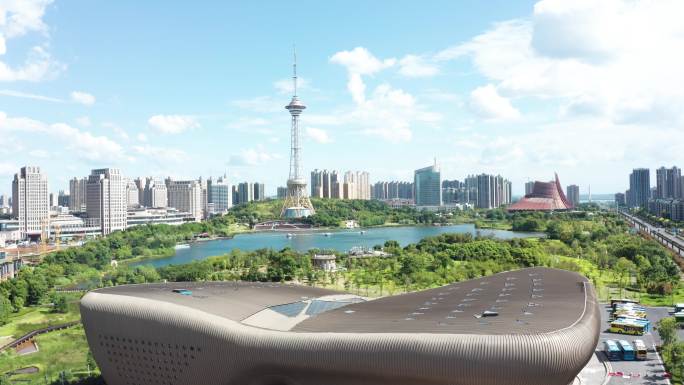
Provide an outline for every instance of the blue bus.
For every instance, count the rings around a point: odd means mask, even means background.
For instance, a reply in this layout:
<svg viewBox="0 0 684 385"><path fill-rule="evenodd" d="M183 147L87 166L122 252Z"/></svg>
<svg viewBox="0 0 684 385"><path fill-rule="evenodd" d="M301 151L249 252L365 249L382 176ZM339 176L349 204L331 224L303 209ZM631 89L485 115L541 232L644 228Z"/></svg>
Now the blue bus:
<svg viewBox="0 0 684 385"><path fill-rule="evenodd" d="M617 343L619 343L621 352L622 352L622 359L628 361L635 360L635 352L633 347L632 344L625 340L621 340Z"/></svg>
<svg viewBox="0 0 684 385"><path fill-rule="evenodd" d="M617 344L614 340L606 340L604 343L604 352L607 358L612 361L620 360L621 358L621 351Z"/></svg>

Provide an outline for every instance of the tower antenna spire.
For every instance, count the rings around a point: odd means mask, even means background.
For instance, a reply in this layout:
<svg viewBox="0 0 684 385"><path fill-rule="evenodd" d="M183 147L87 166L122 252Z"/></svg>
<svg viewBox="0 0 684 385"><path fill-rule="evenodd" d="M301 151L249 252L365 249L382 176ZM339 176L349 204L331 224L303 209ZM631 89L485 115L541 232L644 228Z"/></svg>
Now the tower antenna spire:
<svg viewBox="0 0 684 385"><path fill-rule="evenodd" d="M293 82L294 88L293 86L294 92L294 96L297 96L297 64L296 47L297 46L293 45Z"/></svg>

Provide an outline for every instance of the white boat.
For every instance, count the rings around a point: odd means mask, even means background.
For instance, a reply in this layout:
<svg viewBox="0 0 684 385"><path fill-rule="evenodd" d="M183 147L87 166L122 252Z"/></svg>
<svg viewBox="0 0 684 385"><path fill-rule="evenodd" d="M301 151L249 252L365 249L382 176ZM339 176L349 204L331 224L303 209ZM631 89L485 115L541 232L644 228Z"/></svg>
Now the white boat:
<svg viewBox="0 0 684 385"><path fill-rule="evenodd" d="M294 234L290 233L287 233L286 236L287 238L291 238L294 237Z"/></svg>
<svg viewBox="0 0 684 385"><path fill-rule="evenodd" d="M331 233L327 232L323 234L325 235L324 236L328 237L332 235Z"/></svg>
<svg viewBox="0 0 684 385"><path fill-rule="evenodd" d="M365 234L365 231L361 231L359 232L361 235Z"/></svg>
<svg viewBox="0 0 684 385"><path fill-rule="evenodd" d="M178 250L181 249L186 249L190 248L190 245L188 244L177 244L179 245L175 245L174 249Z"/></svg>

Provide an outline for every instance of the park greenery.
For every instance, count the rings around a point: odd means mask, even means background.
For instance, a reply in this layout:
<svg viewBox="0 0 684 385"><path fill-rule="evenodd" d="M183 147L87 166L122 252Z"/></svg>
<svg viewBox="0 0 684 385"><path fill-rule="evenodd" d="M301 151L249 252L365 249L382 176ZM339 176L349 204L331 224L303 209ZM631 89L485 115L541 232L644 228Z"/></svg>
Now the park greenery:
<svg viewBox="0 0 684 385"><path fill-rule="evenodd" d="M302 253L291 249L243 251L238 250L183 265L171 265L159 268L142 265L131 267L125 261L172 255L175 244L188 242L201 238L224 237L249 229L252 224L278 217L281 201L269 201L237 206L227 215L199 223L190 223L179 226L157 225L141 226L87 242L83 246L65 249L46 255L40 264L23 267L16 278L0 283L0 326L0 336L19 336L29 331L78 318L77 300L80 294L64 293L57 289L85 289L124 284L169 281L235 280L281 282L326 287L371 296L378 296L433 287L522 267L545 266L575 271L589 277L603 300L613 296L639 298L644 304L667 304L684 299L684 289L679 286L680 270L667 250L655 242L631 233L625 222L616 214L589 209L570 213L508 213L502 210L477 211L472 210L449 213L431 213L408 208L393 209L379 201L313 201L318 213L307 220L315 226L339 226L343 221L354 220L365 226L478 222L520 231L543 232L547 237L503 240L464 234L444 234L402 247L396 240L375 246L390 255L378 258L357 258L331 250L311 250ZM31 363L64 376L66 382L86 376L88 351L81 327L62 332L52 332L40 337L48 349L58 336L71 339L63 351L76 358L72 361L49 361L58 358L45 355L18 356L12 352L1 353L0 374ZM313 267L311 256L318 253L338 254L338 270L327 272ZM45 382L41 375L25 375L29 383Z"/></svg>
<svg viewBox="0 0 684 385"><path fill-rule="evenodd" d="M661 353L666 369L672 374L672 384L681 384L684 377L684 341L679 340L677 332L679 325L674 317L666 317L659 321L657 329L662 342Z"/></svg>

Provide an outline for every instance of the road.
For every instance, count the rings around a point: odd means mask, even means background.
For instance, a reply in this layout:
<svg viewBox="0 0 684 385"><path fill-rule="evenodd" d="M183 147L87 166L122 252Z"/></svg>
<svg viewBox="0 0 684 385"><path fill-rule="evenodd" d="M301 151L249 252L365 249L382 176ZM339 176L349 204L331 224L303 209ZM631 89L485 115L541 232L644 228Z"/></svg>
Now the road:
<svg viewBox="0 0 684 385"><path fill-rule="evenodd" d="M620 211L620 214L624 216L638 227L652 236L660 242L680 255L684 257L684 239L676 236L670 233L664 228L654 226L635 216L624 211Z"/></svg>
<svg viewBox="0 0 684 385"><path fill-rule="evenodd" d="M638 385L651 385L670 384L670 381L664 377L665 371L660 358L658 354L655 350L655 345L660 344L660 339L656 332L652 331L643 336L630 336L605 332L609 327L609 316L610 306L602 304L602 330L600 337L599 344L597 348L599 351L603 350L603 342L608 339L618 340L623 339L632 342L637 339L642 339L649 349L647 361L606 361L602 352L598 352L599 359L607 365L608 371L613 373L621 372L627 376L609 376L608 384L613 385L625 384ZM647 308L647 315L653 326L656 325L659 320L665 317L669 316L669 309L660 307L658 308ZM684 338L684 330L679 329L679 334L680 338Z"/></svg>

